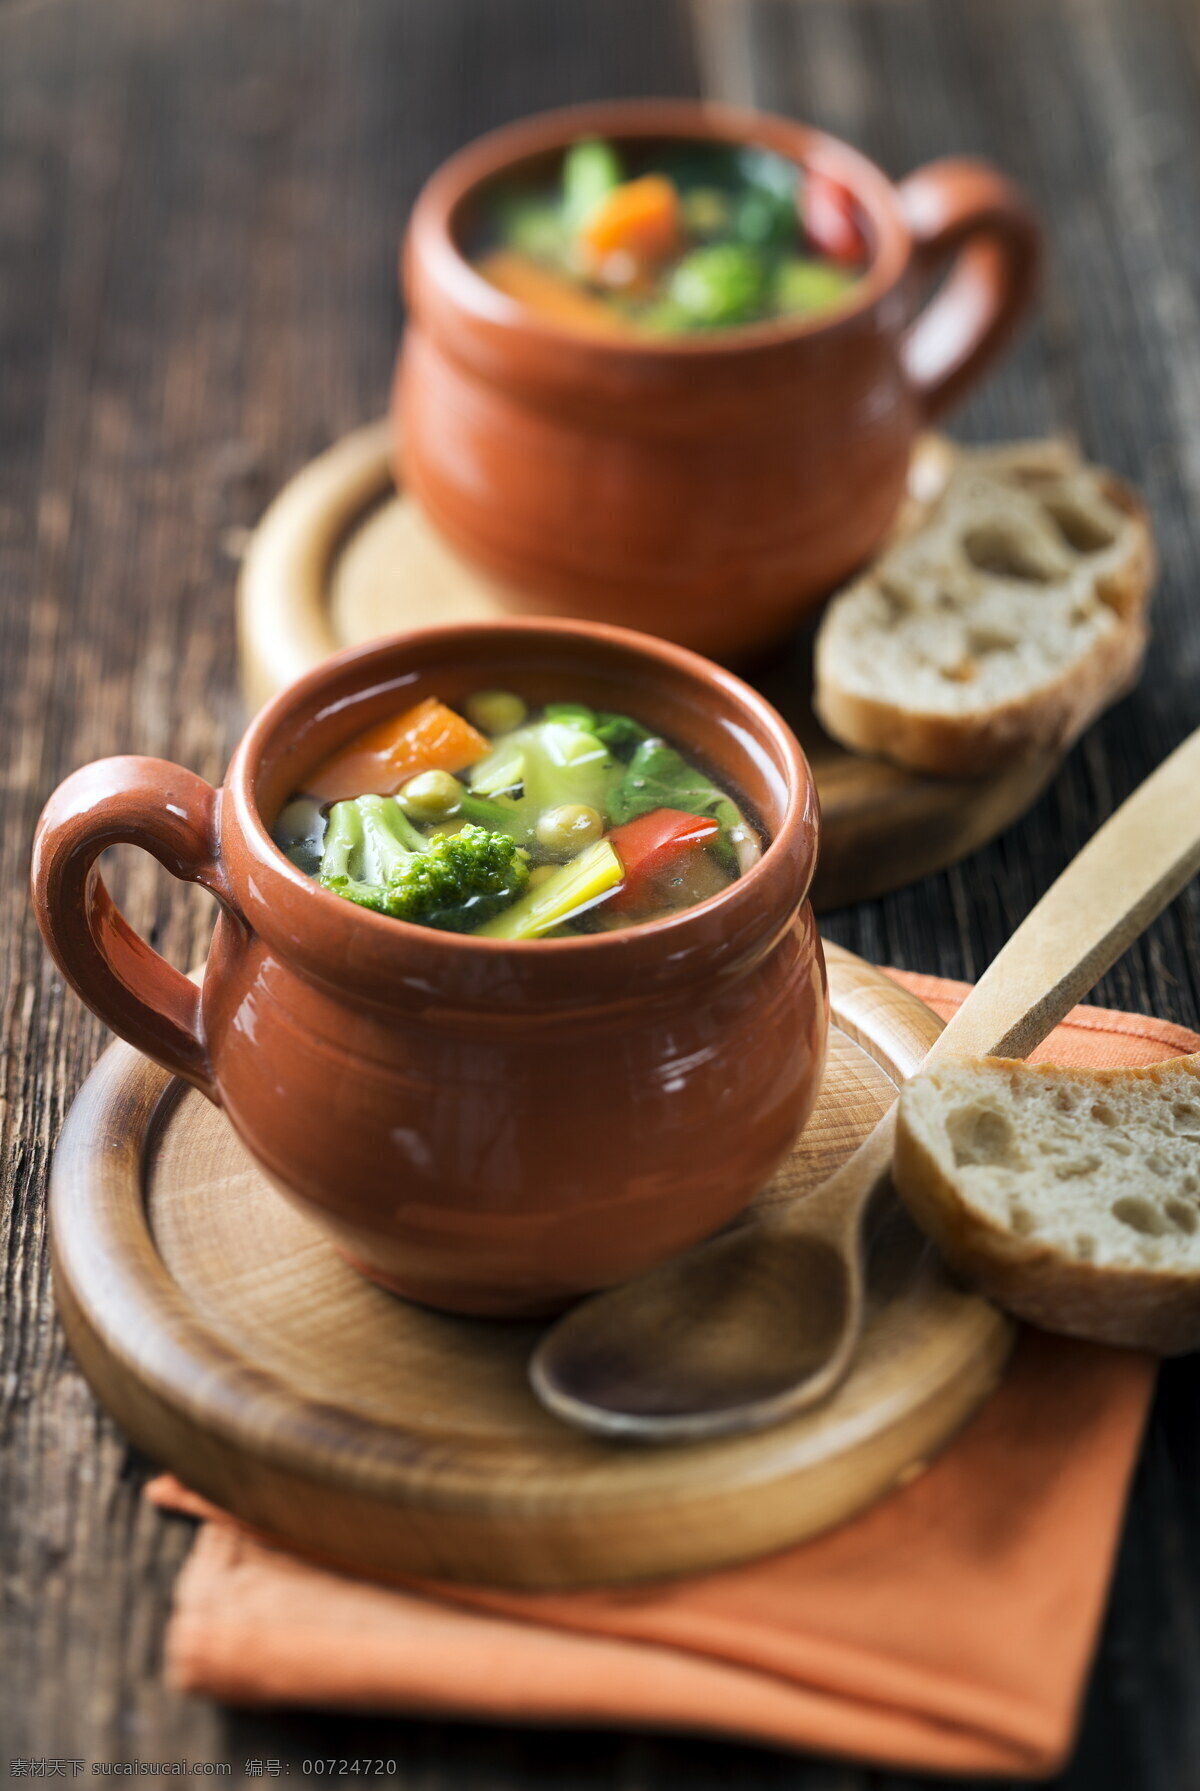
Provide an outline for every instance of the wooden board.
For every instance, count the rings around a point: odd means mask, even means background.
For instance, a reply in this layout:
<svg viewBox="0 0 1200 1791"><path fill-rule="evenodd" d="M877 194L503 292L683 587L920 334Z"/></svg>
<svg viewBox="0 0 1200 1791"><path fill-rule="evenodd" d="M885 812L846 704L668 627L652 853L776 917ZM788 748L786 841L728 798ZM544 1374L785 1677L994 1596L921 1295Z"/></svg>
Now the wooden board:
<svg viewBox="0 0 1200 1791"><path fill-rule="evenodd" d="M249 1522L361 1568L521 1585L568 1585L704 1569L775 1549L838 1523L920 1469L997 1383L1012 1340L1009 1320L953 1284L896 1205L885 1218L872 1257L868 1322L859 1363L825 1406L756 1437L654 1450L580 1437L539 1408L524 1375L537 1325L463 1320L417 1308L364 1281L256 1172L217 1109L123 1045L112 1046L80 1093L64 1130L53 1170L51 1225L57 1302L73 1348L96 1392L138 1444L182 1479ZM835 1025L821 1102L789 1162L759 1199L772 1205L797 1199L851 1151L923 1055L941 1024L920 1002L852 955L833 948L830 959Z"/></svg>
<svg viewBox="0 0 1200 1791"><path fill-rule="evenodd" d="M28 843L48 789L81 762L112 752L156 752L218 778L241 729L223 536L253 525L300 460L381 403L398 325L392 259L402 218L429 170L476 131L565 99L693 89L686 8L619 0L257 5L225 0L202 6L125 0L94 7L47 0L0 8L5 318L21 369L4 381L6 477L0 544L6 871L0 876L6 1083L0 1116L5 1274L0 1369L6 1395L0 1456L0 1549L5 1583L0 1728L11 1755L205 1760L332 1755L395 1754L404 1791L565 1791L635 1785L638 1791L931 1791L923 1772L872 1768L692 1737L304 1711L237 1712L164 1685L160 1640L189 1528L141 1509L142 1465L90 1399L54 1322L43 1246L48 1152L104 1032L48 971L27 898ZM932 0L704 0L706 66L722 97L752 101L840 132L897 174L958 146L992 157L1037 195L1056 253L1042 315L967 414L974 435L1073 427L1096 457L1145 482L1165 555L1147 680L1072 753L1048 803L956 877L837 916L839 941L954 978L976 975L1109 811L1199 719L1200 330L1182 325L1200 303L1192 222L1200 203L1200 39L1193 8L1112 0L957 6ZM1165 1363L1068 1785L1075 1791L1173 1791L1200 1785L1200 1527L1185 1520L1200 1486L1200 1355ZM1193 895L1165 914L1105 980L1095 1000L1200 1027L1200 903ZM192 962L212 925L209 898L124 849L115 879L128 915L178 963Z"/></svg>
<svg viewBox="0 0 1200 1791"><path fill-rule="evenodd" d="M291 480L268 510L247 548L239 589L239 631L244 695L252 710L334 650L384 635L441 622L484 619L520 605L518 599L459 558L436 534L416 504L394 486L387 424L381 422L350 433ZM814 768L821 800L824 833L813 899L819 910L835 909L901 887L969 854L1024 813L1054 773L1059 757L1042 752L983 779L934 778L849 752L825 735L811 709L811 628L806 628L740 671L769 696L795 729ZM938 491L951 452L943 438L927 437L914 460L910 481L914 511Z"/></svg>

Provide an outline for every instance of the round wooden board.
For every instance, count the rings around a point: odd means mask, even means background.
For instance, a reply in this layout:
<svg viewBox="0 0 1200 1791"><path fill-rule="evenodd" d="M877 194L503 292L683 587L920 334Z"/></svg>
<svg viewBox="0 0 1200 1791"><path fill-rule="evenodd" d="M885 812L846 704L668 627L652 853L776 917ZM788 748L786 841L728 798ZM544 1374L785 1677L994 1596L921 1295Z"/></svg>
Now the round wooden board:
<svg viewBox="0 0 1200 1791"><path fill-rule="evenodd" d="M656 1450L579 1436L541 1410L525 1380L536 1324L463 1320L412 1306L362 1279L256 1172L217 1108L120 1043L107 1052L74 1103L55 1158L50 1216L57 1300L69 1340L95 1391L136 1443L187 1483L251 1524L360 1569L530 1586L566 1586L708 1569L783 1547L840 1522L919 1470L976 1408L1001 1376L1013 1333L1007 1318L950 1282L932 1250L893 1203L874 1242L866 1335L852 1375L824 1406L757 1436ZM772 1205L798 1199L852 1150L921 1059L941 1024L920 1002L848 952L829 949L834 1025L822 1099L789 1162L759 1199Z"/></svg>
<svg viewBox="0 0 1200 1791"><path fill-rule="evenodd" d="M520 606L520 600L456 556L432 530L419 508L394 485L386 422L352 432L298 474L269 508L247 547L239 588L239 630L244 694L252 709L338 648L433 623L488 618ZM824 830L813 901L826 912L898 888L968 855L1024 813L1050 779L1060 759L1044 751L983 779L934 778L846 751L823 732L811 709L811 627L797 631L768 656L738 668L778 706L796 731L813 767L820 794ZM955 450L944 438L924 437L910 471L910 503L899 525L915 520L940 488Z"/></svg>

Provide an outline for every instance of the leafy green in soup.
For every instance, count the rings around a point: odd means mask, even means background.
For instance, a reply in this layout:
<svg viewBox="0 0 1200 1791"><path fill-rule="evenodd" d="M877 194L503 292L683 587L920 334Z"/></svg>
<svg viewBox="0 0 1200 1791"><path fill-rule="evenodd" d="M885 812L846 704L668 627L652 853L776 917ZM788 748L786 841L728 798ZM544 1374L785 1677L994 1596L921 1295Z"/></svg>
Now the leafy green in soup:
<svg viewBox="0 0 1200 1791"><path fill-rule="evenodd" d="M533 710L513 691L479 691L458 711L430 697L349 741L319 766L277 816L272 837L293 864L335 895L379 914L447 931L515 941L611 930L671 915L721 892L757 861L761 835L736 798L686 755L634 717L565 701Z"/></svg>
<svg viewBox="0 0 1200 1791"><path fill-rule="evenodd" d="M804 168L766 149L706 142L665 143L639 154L596 139L577 141L564 155L558 185L549 190L514 184L498 190L475 265L493 284L555 322L604 335L647 333L671 336L809 315L838 306L855 287L868 265L867 238L856 206L848 191L821 169Z"/></svg>

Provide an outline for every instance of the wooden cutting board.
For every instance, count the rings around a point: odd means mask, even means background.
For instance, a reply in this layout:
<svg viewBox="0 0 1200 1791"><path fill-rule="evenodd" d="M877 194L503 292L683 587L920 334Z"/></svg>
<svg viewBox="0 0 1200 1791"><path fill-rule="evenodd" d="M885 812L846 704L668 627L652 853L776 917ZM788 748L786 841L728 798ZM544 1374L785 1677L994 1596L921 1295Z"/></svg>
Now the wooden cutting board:
<svg viewBox="0 0 1200 1791"><path fill-rule="evenodd" d="M569 1586L709 1569L788 1545L844 1520L917 1472L973 1412L1000 1378L1013 1334L1008 1319L950 1282L933 1252L894 1204L873 1248L866 1336L853 1373L827 1404L760 1435L656 1450L578 1436L542 1410L526 1386L525 1367L538 1325L446 1317L404 1302L362 1279L257 1173L217 1108L121 1043L106 1052L73 1105L54 1161L50 1215L56 1296L71 1345L96 1393L139 1446L187 1483L249 1523L361 1569L531 1586ZM759 1200L773 1205L798 1199L853 1149L921 1059L941 1024L918 1000L852 955L829 947L834 1028L821 1100L790 1160Z"/></svg>
<svg viewBox="0 0 1200 1791"><path fill-rule="evenodd" d="M434 623L492 618L520 601L453 553L393 481L388 424L381 422L351 433L298 474L271 505L247 547L239 589L239 630L244 693L252 710L337 648ZM1042 751L983 779L934 778L848 752L823 733L811 709L811 632L801 629L767 657L737 668L775 703L796 731L813 767L820 795L824 830L813 901L824 912L903 886L969 854L1023 814L1050 779L1061 756ZM910 511L917 513L940 489L954 450L944 437L924 437L910 472Z"/></svg>

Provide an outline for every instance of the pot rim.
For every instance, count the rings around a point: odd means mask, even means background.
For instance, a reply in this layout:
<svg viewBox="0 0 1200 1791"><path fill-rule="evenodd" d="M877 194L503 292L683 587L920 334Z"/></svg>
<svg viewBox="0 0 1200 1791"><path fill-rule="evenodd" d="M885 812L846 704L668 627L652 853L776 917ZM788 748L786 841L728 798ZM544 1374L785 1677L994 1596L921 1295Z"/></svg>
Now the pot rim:
<svg viewBox="0 0 1200 1791"><path fill-rule="evenodd" d="M774 942L806 900L816 862L819 810L812 771L794 734L772 705L734 674L671 642L605 624L540 618L506 618L408 631L334 654L272 698L253 720L233 755L226 778L222 817L223 859L236 901L251 927L287 958L305 963L315 974L365 977L368 996L392 975L409 986L414 959L456 980L497 980L494 971L537 986L575 972L602 983L607 968L654 971L656 980L695 975L715 959L725 968ZM752 721L755 738L767 740L774 767L786 789L785 806L757 863L724 890L677 914L608 932L553 940L505 941L440 931L359 908L323 888L290 862L274 843L256 802L256 784L269 753L289 734L405 677L405 651L418 654L414 674L444 659L479 656L488 636L578 648L581 665L591 650L641 659L707 698L719 691L727 708ZM319 698L351 669L362 671L352 693L322 709ZM731 742L746 760L750 749Z"/></svg>
<svg viewBox="0 0 1200 1791"><path fill-rule="evenodd" d="M439 166L417 196L401 253L401 279L409 256L420 260L440 294L473 321L508 338L530 338L561 354L566 346L606 361L711 361L749 353L765 353L859 325L903 281L912 259L912 241L894 184L876 163L840 138L781 115L706 101L671 99L638 99L585 103L534 114L499 127L463 146ZM772 320L679 338L634 335L614 341L552 322L501 291L478 272L458 247L454 224L479 187L525 161L566 146L581 135L678 138L753 144L827 173L848 189L871 223L875 238L870 265L848 300L807 319Z"/></svg>

